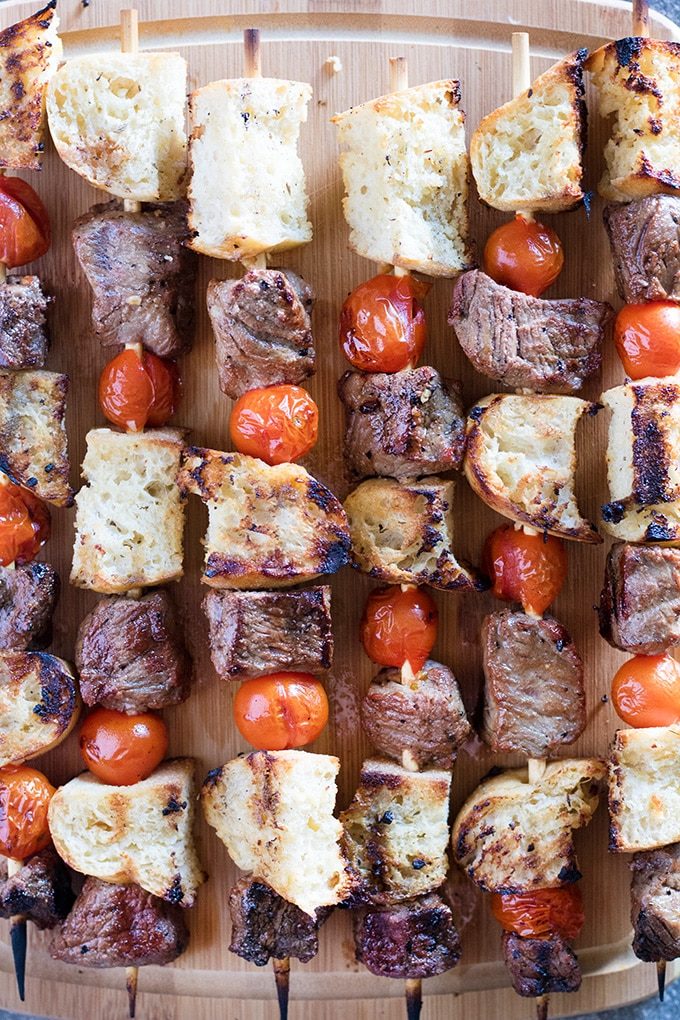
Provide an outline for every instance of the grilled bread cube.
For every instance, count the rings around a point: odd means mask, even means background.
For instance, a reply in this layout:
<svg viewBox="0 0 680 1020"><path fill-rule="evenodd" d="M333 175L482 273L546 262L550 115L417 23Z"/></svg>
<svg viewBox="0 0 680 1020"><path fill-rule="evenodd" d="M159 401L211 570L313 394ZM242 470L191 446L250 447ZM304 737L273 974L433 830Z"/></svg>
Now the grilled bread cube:
<svg viewBox="0 0 680 1020"><path fill-rule="evenodd" d="M184 504L177 479L184 436L180 430L168 428L135 433L121 433L102 427L87 433L87 449L83 465L83 476L86 482L77 495L76 530L71 577L71 584L107 594L121 593L136 587L158 585L182 577Z"/></svg>
<svg viewBox="0 0 680 1020"><path fill-rule="evenodd" d="M310 242L313 227L307 218L307 199L303 166L297 151L300 128L307 118L307 107L312 95L311 85L299 82L266 78L242 78L212 82L192 93L189 102L191 127L190 150L191 169L189 225L194 235L189 245L197 252L235 261L269 251L282 251Z"/></svg>
<svg viewBox="0 0 680 1020"><path fill-rule="evenodd" d="M79 715L80 703L77 684L72 669L64 660L42 652L0 651L0 767L34 758L58 745L69 735Z"/></svg>
<svg viewBox="0 0 680 1020"><path fill-rule="evenodd" d="M599 111L602 116L611 118L611 133L604 150L605 170L598 186L599 191L606 199L620 202L660 193L674 193L680 189L680 138L677 131L677 120L680 115L680 44L647 38L632 37L613 42L596 50L587 60L586 66L593 76L593 82L599 93Z"/></svg>
<svg viewBox="0 0 680 1020"><path fill-rule="evenodd" d="M194 761L188 757L164 761L148 778L129 786L114 786L103 783L89 772L79 775L58 789L50 802L48 821L55 848L66 864L76 871L112 883L136 883L148 892L186 908L193 905L199 887L205 879L194 845L193 829L195 810Z"/></svg>
<svg viewBox="0 0 680 1020"><path fill-rule="evenodd" d="M506 211L523 210L538 212L558 212L572 208L582 200L582 161L587 115L584 99L583 66L588 51L581 50L568 55L537 78L529 89L483 118L471 138L470 159L480 199L494 208Z"/></svg>
<svg viewBox="0 0 680 1020"><path fill-rule="evenodd" d="M65 417L68 376L39 369L14 372L0 372L0 470L6 473L16 483L30 489L37 496L58 506L70 506L73 502L73 491L69 483L69 466Z"/></svg>
<svg viewBox="0 0 680 1020"><path fill-rule="evenodd" d="M349 894L353 885L339 845L342 833L342 826L333 816L336 793L336 778L340 765L336 757L295 750L269 752L258 751L235 759L209 773L202 790L201 798L206 819L215 830L237 866L246 871L251 871L282 897L314 918L317 907L337 904Z"/></svg>
<svg viewBox="0 0 680 1020"><path fill-rule="evenodd" d="M58 153L67 165L95 187L122 198L148 202L173 200L182 196L185 184L187 143L185 127L186 63L178 53L126 53L108 52L80 56L69 60L53 75L48 87L47 108L50 131Z"/></svg>
<svg viewBox="0 0 680 1020"><path fill-rule="evenodd" d="M581 516L574 493L576 463L575 434L578 421L584 413L595 413L596 405L575 397L547 395L491 394L478 402L468 414L467 444L464 468L469 483L480 498L501 515L548 533L586 543L602 542L594 527Z"/></svg>
<svg viewBox="0 0 680 1020"><path fill-rule="evenodd" d="M580 879L571 830L586 826L595 812L606 775L605 762L592 759L566 759L549 763L541 779L535 785L529 782L527 768L508 770L482 782L462 806L453 825L452 844L454 859L483 891L521 892L564 885Z"/></svg>
<svg viewBox="0 0 680 1020"><path fill-rule="evenodd" d="M396 92L352 108L334 117L340 145L344 148L340 158L346 193L342 206L350 229L350 247L358 254L377 262L388 263L435 276L452 277L473 264L468 241L468 160L465 146L464 114L460 109L460 82L453 80L442 80Z"/></svg>
<svg viewBox="0 0 680 1020"><path fill-rule="evenodd" d="M206 554L203 582L215 588L253 589L285 587L336 571L348 561L350 539L346 516L340 503L329 490L298 465L286 463L274 467L248 456L192 447L184 455L180 481L185 490L199 496L208 505L209 521L205 542Z"/></svg>
<svg viewBox="0 0 680 1020"><path fill-rule="evenodd" d="M611 747L609 759L609 800L610 830L609 849L613 852L628 852L657 848L680 841L680 726L617 730Z"/></svg>
<svg viewBox="0 0 680 1020"><path fill-rule="evenodd" d="M347 497L344 505L348 517L351 536L353 565L371 576L395 583L427 584L445 590L482 590L488 586L484 578L472 567L456 558L451 548L453 536L453 520L452 505L454 482L433 476L413 483L400 483L392 479L378 478L365 481Z"/></svg>

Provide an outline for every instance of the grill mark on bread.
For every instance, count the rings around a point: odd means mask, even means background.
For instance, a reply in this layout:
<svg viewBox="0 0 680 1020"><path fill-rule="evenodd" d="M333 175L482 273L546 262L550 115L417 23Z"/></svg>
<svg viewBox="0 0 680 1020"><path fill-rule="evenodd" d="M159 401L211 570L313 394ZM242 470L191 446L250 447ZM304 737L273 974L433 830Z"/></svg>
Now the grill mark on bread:
<svg viewBox="0 0 680 1020"><path fill-rule="evenodd" d="M660 426L660 421L664 416L663 410L659 411L659 405L671 407L680 397L680 386L665 384L650 386L631 386L636 400L630 417L634 437L633 446L633 461L635 472L635 487L631 496L635 503L642 506L674 501L680 497L680 486L672 487L668 485L670 460L667 438Z"/></svg>

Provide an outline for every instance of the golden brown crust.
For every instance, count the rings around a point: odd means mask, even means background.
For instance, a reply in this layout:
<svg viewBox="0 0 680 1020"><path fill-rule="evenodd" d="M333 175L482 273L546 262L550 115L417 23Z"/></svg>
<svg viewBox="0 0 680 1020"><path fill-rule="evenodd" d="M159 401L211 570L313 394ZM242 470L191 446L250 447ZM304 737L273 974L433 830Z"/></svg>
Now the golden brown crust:
<svg viewBox="0 0 680 1020"><path fill-rule="evenodd" d="M33 758L50 750L64 740L72 730L80 712L80 699L77 684L71 667L61 659L43 652L1 651L0 656L0 766Z"/></svg>

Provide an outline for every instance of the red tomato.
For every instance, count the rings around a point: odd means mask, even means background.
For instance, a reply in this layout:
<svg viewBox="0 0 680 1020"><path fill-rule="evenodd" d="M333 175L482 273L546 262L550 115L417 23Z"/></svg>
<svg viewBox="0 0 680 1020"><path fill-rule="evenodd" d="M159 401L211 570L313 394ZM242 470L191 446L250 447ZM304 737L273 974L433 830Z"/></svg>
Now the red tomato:
<svg viewBox="0 0 680 1020"><path fill-rule="evenodd" d="M491 907L493 915L505 931L513 932L525 938L548 938L555 934L560 934L565 940L574 940L579 934L585 921L581 893L577 886L570 885L562 888L540 889L532 892L509 894L491 894Z"/></svg>
<svg viewBox="0 0 680 1020"><path fill-rule="evenodd" d="M558 595L566 578L567 558L563 542L555 537L541 534L531 535L509 524L498 528L487 537L484 550L484 563L492 582L492 592L496 597L504 600L520 602L525 612L542 614Z"/></svg>
<svg viewBox="0 0 680 1020"><path fill-rule="evenodd" d="M141 359L133 348L127 348L105 365L99 380L99 401L103 413L110 422L128 431L140 431L147 425L157 427L165 425L177 409L181 394L181 382L175 363L144 351Z"/></svg>
<svg viewBox="0 0 680 1020"><path fill-rule="evenodd" d="M107 784L123 786L131 785L148 777L163 759L167 751L168 741L167 727L160 717L151 713L132 715L97 707L85 718L80 731L80 750L86 765L94 775Z"/></svg>
<svg viewBox="0 0 680 1020"><path fill-rule="evenodd" d="M402 667L407 660L415 674L421 670L436 641L438 622L438 610L432 598L422 589L410 587L403 591L399 585L374 590L368 597L361 624L361 638L365 651L374 662L384 666Z"/></svg>
<svg viewBox="0 0 680 1020"><path fill-rule="evenodd" d="M396 372L417 363L426 340L426 326L425 313L420 301L428 293L430 285L412 277L382 274L363 283L352 292L344 303L341 311L339 337L341 347L346 357L355 368L365 372Z"/></svg>
<svg viewBox="0 0 680 1020"><path fill-rule="evenodd" d="M240 397L233 406L230 419L230 432L233 445L237 451L260 459L272 465L295 461L311 450L317 441L318 431L318 407L304 388L292 385L278 385L250 390Z"/></svg>
<svg viewBox="0 0 680 1020"><path fill-rule="evenodd" d="M0 564L5 567L12 563L19 565L32 561L50 536L51 524L50 512L46 504L31 492L13 483L5 475L0 475Z"/></svg>
<svg viewBox="0 0 680 1020"><path fill-rule="evenodd" d="M310 674L297 672L283 672L245 681L237 691L233 705L234 719L241 735L256 749L273 751L297 748L310 743L318 737L325 727L328 719L328 700L321 682Z"/></svg>
<svg viewBox="0 0 680 1020"><path fill-rule="evenodd" d="M492 232L486 243L483 258L484 271L497 282L514 290L538 297L557 279L563 267L564 259L561 241L552 229L537 221L525 219L521 214L517 214L515 219L503 224Z"/></svg>
<svg viewBox="0 0 680 1020"><path fill-rule="evenodd" d="M0 176L0 259L9 269L24 265L44 255L49 248L51 239L50 223L47 211L41 200L31 186L20 178Z"/></svg>
<svg viewBox="0 0 680 1020"><path fill-rule="evenodd" d="M612 701L619 716L629 725L635 727L669 726L680 721L680 663L668 655L636 656L622 665L615 675L612 684Z"/></svg>
<svg viewBox="0 0 680 1020"><path fill-rule="evenodd" d="M51 840L47 819L47 811L55 789L41 772L26 765L10 765L0 769L0 853L15 860L24 860L48 846Z"/></svg>
<svg viewBox="0 0 680 1020"><path fill-rule="evenodd" d="M677 374L680 370L680 306L667 300L643 304L625 305L617 315L614 328L614 338L617 350L625 371L632 380L648 377L663 377Z"/></svg>

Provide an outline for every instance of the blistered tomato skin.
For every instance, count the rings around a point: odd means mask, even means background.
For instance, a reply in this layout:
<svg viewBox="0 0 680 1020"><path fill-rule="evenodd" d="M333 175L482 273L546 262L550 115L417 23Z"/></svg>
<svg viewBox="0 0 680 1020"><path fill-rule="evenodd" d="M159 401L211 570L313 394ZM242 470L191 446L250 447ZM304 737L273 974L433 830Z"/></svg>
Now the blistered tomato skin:
<svg viewBox="0 0 680 1020"><path fill-rule="evenodd" d="M19 565L31 562L49 538L51 529L51 517L47 505L30 491L16 485L3 475L0 478L0 564L7 567L12 563Z"/></svg>
<svg viewBox="0 0 680 1020"><path fill-rule="evenodd" d="M497 529L487 537L484 550L484 563L492 582L492 594L497 598L520 603L525 612L541 615L557 597L563 585L567 571L567 555L562 541L556 537L542 534L530 534L509 524Z"/></svg>
<svg viewBox="0 0 680 1020"><path fill-rule="evenodd" d="M680 373L680 306L668 300L643 304L625 305L617 315L614 328L614 339L617 351L627 375L634 380L650 377L665 377Z"/></svg>
<svg viewBox="0 0 680 1020"><path fill-rule="evenodd" d="M612 684L612 701L618 714L624 722L633 727L670 726L680 721L680 663L668 655L655 656L635 656L622 665L615 675Z"/></svg>
<svg viewBox="0 0 680 1020"><path fill-rule="evenodd" d="M550 228L535 220L528 220L519 213L515 218L497 228L489 237L485 246L483 258L483 270L498 283L537 298L557 279L563 267L564 259L562 244L556 233Z"/></svg>
<svg viewBox="0 0 680 1020"><path fill-rule="evenodd" d="M325 728L328 718L328 701L322 683L311 674L296 672L283 672L245 681L237 691L233 705L234 720L242 736L256 749L274 751L298 748L314 741Z"/></svg>
<svg viewBox="0 0 680 1020"><path fill-rule="evenodd" d="M88 714L81 727L79 742L82 757L89 770L104 782L113 785L128 786L147 778L161 762L166 754L168 743L167 727L160 717L152 713L131 715L99 707Z"/></svg>
<svg viewBox="0 0 680 1020"><path fill-rule="evenodd" d="M279 385L249 390L235 402L230 418L230 435L235 449L239 452L262 460L271 465L292 462L306 455L315 446L318 435L318 408L311 396L303 388L293 385Z"/></svg>
<svg viewBox="0 0 680 1020"><path fill-rule="evenodd" d="M547 939L559 933L566 941L572 941L579 935L585 921L581 894L576 884L558 888L540 889L532 892L509 894L492 893L491 898L491 907L493 915L506 932L512 932L525 938L536 938Z"/></svg>
<svg viewBox="0 0 680 1020"><path fill-rule="evenodd" d="M367 655L379 665L401 668L407 661L415 674L422 668L436 642L438 623L438 613L436 605L430 596L422 589L411 587L404 590L398 585L374 590L368 597L361 623L361 639Z"/></svg>
<svg viewBox="0 0 680 1020"><path fill-rule="evenodd" d="M15 860L24 860L48 846L51 841L47 820L48 807L55 790L42 772L25 765L10 765L0 769L0 853Z"/></svg>
<svg viewBox="0 0 680 1020"><path fill-rule="evenodd" d="M100 406L105 417L113 424L129 432L142 431L146 426L157 427L165 425L176 411L181 397L181 381L175 363L144 351L141 358L135 350L130 348L122 351L105 366L100 376L98 392Z"/></svg>
<svg viewBox="0 0 680 1020"><path fill-rule="evenodd" d="M426 340L426 318L421 301L428 293L430 285L410 276L381 274L363 283L352 292L343 304L340 317L339 338L341 349L352 366L360 371L393 373L417 364Z"/></svg>
<svg viewBox="0 0 680 1020"><path fill-rule="evenodd" d="M37 194L31 186L20 178L4 176L0 177L0 260L9 269L24 265L44 255L50 247L51 237L49 218L46 208Z"/></svg>

